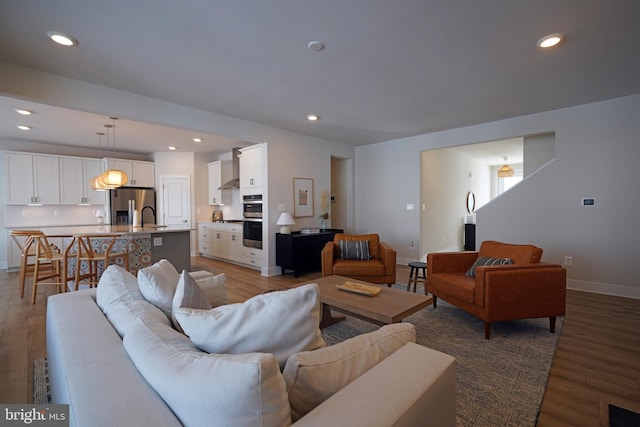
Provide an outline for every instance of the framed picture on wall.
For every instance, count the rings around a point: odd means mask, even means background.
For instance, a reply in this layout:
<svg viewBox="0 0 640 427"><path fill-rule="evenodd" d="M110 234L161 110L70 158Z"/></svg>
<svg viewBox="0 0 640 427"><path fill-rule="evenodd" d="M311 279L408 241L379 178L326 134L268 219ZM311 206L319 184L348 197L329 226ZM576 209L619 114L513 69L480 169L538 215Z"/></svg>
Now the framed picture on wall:
<svg viewBox="0 0 640 427"><path fill-rule="evenodd" d="M294 217L306 217L313 216L314 211L313 206L314 195L313 194L313 179L307 178L293 178L294 204Z"/></svg>

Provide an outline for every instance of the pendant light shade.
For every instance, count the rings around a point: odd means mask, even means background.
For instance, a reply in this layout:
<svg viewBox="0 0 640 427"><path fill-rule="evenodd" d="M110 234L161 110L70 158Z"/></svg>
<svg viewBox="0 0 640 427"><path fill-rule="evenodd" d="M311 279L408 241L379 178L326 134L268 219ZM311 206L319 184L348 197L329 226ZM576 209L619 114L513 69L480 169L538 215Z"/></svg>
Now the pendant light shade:
<svg viewBox="0 0 640 427"><path fill-rule="evenodd" d="M117 169L109 169L90 180L90 185L92 189L100 191L101 190L114 189L126 185L128 181L128 176L124 171ZM111 117L113 124L104 126L107 128L107 144L109 147L109 130L113 128L113 145L115 149L115 123L116 117ZM98 133L99 136L104 135L104 133Z"/></svg>
<svg viewBox="0 0 640 427"><path fill-rule="evenodd" d="M509 166L506 162L507 162L507 158L505 155L504 159L505 163L497 172L498 178L514 177L514 169Z"/></svg>
<svg viewBox="0 0 640 427"><path fill-rule="evenodd" d="M128 177L124 171L116 169L109 169L101 174L98 178L98 183L103 184L109 188L117 188L126 185L128 181Z"/></svg>

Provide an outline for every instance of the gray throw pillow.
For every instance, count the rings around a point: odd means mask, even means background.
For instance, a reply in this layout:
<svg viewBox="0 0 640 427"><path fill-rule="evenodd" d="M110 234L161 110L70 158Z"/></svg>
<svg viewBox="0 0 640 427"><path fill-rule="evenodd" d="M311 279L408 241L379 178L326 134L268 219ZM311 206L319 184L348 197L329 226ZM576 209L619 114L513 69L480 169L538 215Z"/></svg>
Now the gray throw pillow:
<svg viewBox="0 0 640 427"><path fill-rule="evenodd" d="M369 248L369 240L340 240L339 244L340 248L341 258L349 260L366 260L370 259Z"/></svg>
<svg viewBox="0 0 640 427"><path fill-rule="evenodd" d="M470 269L466 271L466 275L470 277L475 277L475 272L477 267L481 266L496 265L501 265L514 264L510 258L494 258L479 256Z"/></svg>

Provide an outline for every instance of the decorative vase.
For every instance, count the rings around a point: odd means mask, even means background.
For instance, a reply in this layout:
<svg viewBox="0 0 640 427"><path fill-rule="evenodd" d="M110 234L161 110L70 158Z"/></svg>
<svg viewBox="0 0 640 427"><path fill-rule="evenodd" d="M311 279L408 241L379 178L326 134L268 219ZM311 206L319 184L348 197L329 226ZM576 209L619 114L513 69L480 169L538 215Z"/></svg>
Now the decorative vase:
<svg viewBox="0 0 640 427"><path fill-rule="evenodd" d="M321 221L321 229L322 231L326 230L326 221L327 220L323 219Z"/></svg>

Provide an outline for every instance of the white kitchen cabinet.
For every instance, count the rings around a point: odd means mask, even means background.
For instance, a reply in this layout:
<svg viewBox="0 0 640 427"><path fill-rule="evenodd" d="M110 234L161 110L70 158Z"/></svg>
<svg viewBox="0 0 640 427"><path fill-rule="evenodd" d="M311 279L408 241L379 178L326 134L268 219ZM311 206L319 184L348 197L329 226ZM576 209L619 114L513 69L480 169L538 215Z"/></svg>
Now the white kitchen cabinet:
<svg viewBox="0 0 640 427"><path fill-rule="evenodd" d="M35 155L24 153L7 153L6 158L7 184L7 205L27 205L31 204L54 205L60 204L59 167L57 156Z"/></svg>
<svg viewBox="0 0 640 427"><path fill-rule="evenodd" d="M208 200L210 205L217 205L221 204L221 190L219 189L221 185L221 161L217 161L208 163L208 193L209 197Z"/></svg>
<svg viewBox="0 0 640 427"><path fill-rule="evenodd" d="M60 192L61 204L66 205L104 205L106 202L106 192L93 190L90 185L90 180L102 173L102 164L100 160L94 159L87 159L72 157L60 157Z"/></svg>
<svg viewBox="0 0 640 427"><path fill-rule="evenodd" d="M155 188L155 166L153 162L108 158L104 160L106 169L116 169L124 171L127 175L128 181L125 187L146 187Z"/></svg>
<svg viewBox="0 0 640 427"><path fill-rule="evenodd" d="M243 236L242 223L238 224L228 224L227 228L229 236L229 242L228 251L227 255L229 260L237 262L243 262L243 244L242 240Z"/></svg>
<svg viewBox="0 0 640 427"><path fill-rule="evenodd" d="M257 144L241 149L240 162L240 187L242 195L262 194L263 190L266 158L266 149L264 144Z"/></svg>
<svg viewBox="0 0 640 427"><path fill-rule="evenodd" d="M202 255L206 255L213 256L212 247L212 236L214 231L211 228L211 224L205 223L198 223L198 233L199 251Z"/></svg>
<svg viewBox="0 0 640 427"><path fill-rule="evenodd" d="M264 254L262 249L258 249L250 247L243 247L243 262L246 264L251 265L255 267L263 267Z"/></svg>
<svg viewBox="0 0 640 427"><path fill-rule="evenodd" d="M208 201L209 205L223 205L232 203L232 193L228 190L221 190L220 188L224 183L225 170L230 168L230 161L215 161L208 164L208 194L209 196Z"/></svg>
<svg viewBox="0 0 640 427"><path fill-rule="evenodd" d="M218 230L214 230L212 234L212 256L223 259L228 259L229 247L231 239L230 234L226 231Z"/></svg>

